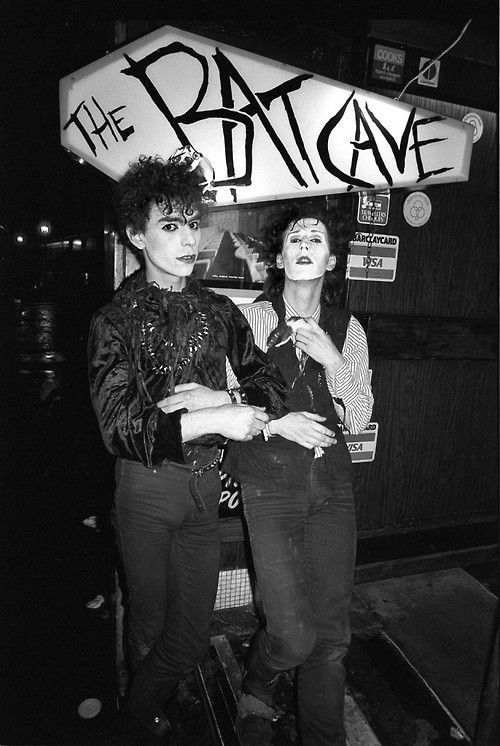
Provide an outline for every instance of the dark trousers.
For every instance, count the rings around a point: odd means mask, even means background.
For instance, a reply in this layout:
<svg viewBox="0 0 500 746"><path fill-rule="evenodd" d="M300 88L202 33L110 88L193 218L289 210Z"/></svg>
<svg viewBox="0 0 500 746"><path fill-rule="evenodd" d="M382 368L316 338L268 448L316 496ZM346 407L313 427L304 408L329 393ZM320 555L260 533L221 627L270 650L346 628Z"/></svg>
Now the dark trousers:
<svg viewBox="0 0 500 746"><path fill-rule="evenodd" d="M239 463L245 516L248 526L253 558L266 624L254 640L247 669L245 689L267 700L278 672L297 667L298 720L303 746L322 746L345 743L343 716L345 674L342 662L350 641L349 617L355 557L355 516L350 469L346 469L343 476L334 477L325 456L314 460L309 453L296 456L274 454L264 458L245 455L244 449Z"/></svg>
<svg viewBox="0 0 500 746"><path fill-rule="evenodd" d="M137 462L118 460L116 472L115 521L117 540L125 571L129 611L128 636L131 669L135 670L130 696L132 710L145 721L162 707L175 690L178 683L202 658L207 647L211 619L217 588L220 553L219 547L218 510L221 487L218 469L213 468L198 479L198 488L206 507L205 513L198 510L189 489L190 469L172 463L158 469L149 469Z"/></svg>

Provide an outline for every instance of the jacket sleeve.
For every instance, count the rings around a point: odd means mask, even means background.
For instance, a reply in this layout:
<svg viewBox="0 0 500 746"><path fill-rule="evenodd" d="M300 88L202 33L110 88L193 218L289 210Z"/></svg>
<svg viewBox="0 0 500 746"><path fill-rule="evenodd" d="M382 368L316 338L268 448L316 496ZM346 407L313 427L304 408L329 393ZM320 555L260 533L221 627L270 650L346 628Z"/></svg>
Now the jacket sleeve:
<svg viewBox="0 0 500 746"><path fill-rule="evenodd" d="M140 389L140 379L133 375L131 360L121 331L108 317L99 312L92 318L88 344L89 381L91 401L96 413L102 437L107 450L116 456L141 462L147 466L159 465L166 459L184 463L180 417L182 411L166 414Z"/></svg>
<svg viewBox="0 0 500 746"><path fill-rule="evenodd" d="M265 407L268 414L273 418L279 418L289 411L287 404L288 390L285 380L277 367L256 344L249 324L245 317L233 302L228 299L230 306L230 315L228 327L228 342L227 359L239 383L240 390L245 393L249 404Z"/></svg>

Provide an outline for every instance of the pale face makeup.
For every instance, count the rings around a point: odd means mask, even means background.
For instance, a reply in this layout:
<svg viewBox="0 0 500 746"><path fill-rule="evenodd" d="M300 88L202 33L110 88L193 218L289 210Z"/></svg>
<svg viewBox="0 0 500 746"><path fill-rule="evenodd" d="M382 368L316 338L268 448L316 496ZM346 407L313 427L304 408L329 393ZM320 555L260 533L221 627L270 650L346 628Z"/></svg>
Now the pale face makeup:
<svg viewBox="0 0 500 746"><path fill-rule="evenodd" d="M145 262L146 277L149 282L155 281L161 288L183 289L187 276L191 275L197 258L200 238L200 216L195 210L178 205L173 206L172 212L166 213L154 203L150 208L149 218L143 232L135 234L127 231L130 240L138 248L143 251Z"/></svg>
<svg viewBox="0 0 500 746"><path fill-rule="evenodd" d="M285 270L286 277L291 280L310 280L322 277L326 271L332 269L335 265L335 256L330 254L328 233L324 224L314 218L303 218L289 225L284 235L282 252L276 257L276 266Z"/></svg>

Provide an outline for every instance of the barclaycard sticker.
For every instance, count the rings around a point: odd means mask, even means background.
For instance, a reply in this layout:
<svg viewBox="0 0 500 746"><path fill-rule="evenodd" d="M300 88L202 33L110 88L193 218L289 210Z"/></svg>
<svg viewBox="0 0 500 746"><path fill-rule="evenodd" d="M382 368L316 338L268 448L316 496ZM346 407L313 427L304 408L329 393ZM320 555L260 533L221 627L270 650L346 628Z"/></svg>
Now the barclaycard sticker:
<svg viewBox="0 0 500 746"><path fill-rule="evenodd" d="M399 236L361 232L357 232L349 245L349 251L346 274L346 278L352 280L394 282L396 273L399 243Z"/></svg>
<svg viewBox="0 0 500 746"><path fill-rule="evenodd" d="M360 433L353 435L345 432L344 437L353 463L368 462L375 460L376 447L379 427L378 423L369 423L365 429Z"/></svg>

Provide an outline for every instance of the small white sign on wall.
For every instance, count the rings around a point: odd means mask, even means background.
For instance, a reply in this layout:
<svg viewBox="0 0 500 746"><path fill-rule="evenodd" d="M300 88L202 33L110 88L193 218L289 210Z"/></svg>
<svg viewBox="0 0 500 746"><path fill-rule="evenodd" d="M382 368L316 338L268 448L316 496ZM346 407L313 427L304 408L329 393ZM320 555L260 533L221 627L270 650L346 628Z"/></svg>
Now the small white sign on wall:
<svg viewBox="0 0 500 746"><path fill-rule="evenodd" d="M393 282L396 274L399 243L399 236L374 233L356 232L354 239L350 244L350 251L348 258L346 277L351 280Z"/></svg>

